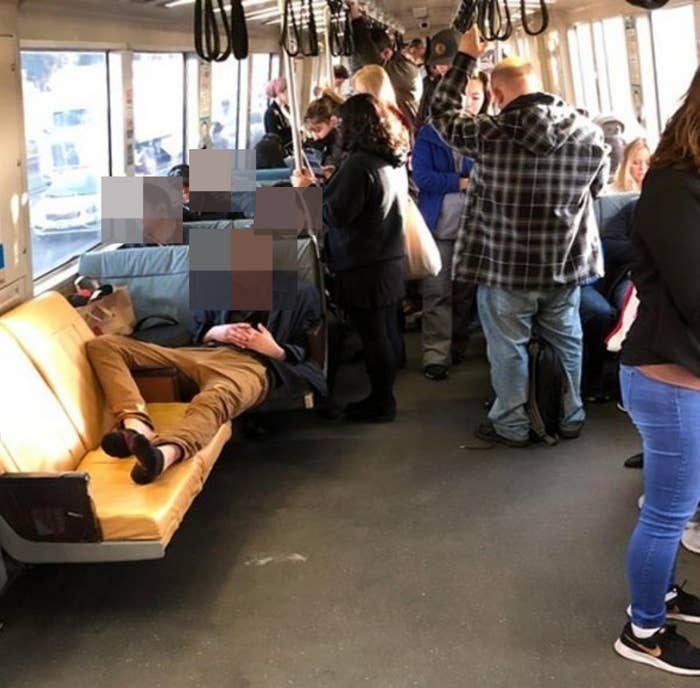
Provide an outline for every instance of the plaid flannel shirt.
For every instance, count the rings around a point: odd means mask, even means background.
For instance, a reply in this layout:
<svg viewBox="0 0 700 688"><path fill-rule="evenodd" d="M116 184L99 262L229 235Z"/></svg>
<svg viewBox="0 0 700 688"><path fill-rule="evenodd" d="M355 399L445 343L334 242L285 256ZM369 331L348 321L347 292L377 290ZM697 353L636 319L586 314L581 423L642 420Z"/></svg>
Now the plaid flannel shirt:
<svg viewBox="0 0 700 688"><path fill-rule="evenodd" d="M476 61L459 52L453 65L436 89L431 105L431 122L447 144L475 160L455 249L453 271L456 280L513 290L536 291L581 284L603 274L599 235L591 202L607 181L609 163L602 131L555 95L537 93L517 98L497 116L464 116L461 112L461 95Z"/></svg>

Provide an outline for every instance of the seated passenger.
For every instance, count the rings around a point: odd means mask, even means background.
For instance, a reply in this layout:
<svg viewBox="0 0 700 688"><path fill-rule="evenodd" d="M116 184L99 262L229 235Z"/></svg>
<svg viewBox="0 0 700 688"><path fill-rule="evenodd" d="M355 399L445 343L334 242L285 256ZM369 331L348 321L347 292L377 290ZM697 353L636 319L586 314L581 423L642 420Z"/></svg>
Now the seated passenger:
<svg viewBox="0 0 700 688"><path fill-rule="evenodd" d="M190 458L211 441L220 426L263 401L272 387L283 384L294 394L304 390L307 384L324 399L327 395L323 371L308 357L307 334L321 321L320 302L316 288L299 280L293 309L274 309L268 312L206 311L195 314L195 341L203 346L172 349L112 334L99 337L87 342L87 354L104 391L108 406L119 423L118 428L104 436L101 446L108 455L119 458L134 456L137 460L130 474L137 484L150 483L176 462ZM146 404L131 374L132 369L173 367L196 384L200 391L191 401L183 418L178 425L161 434L156 432L147 411Z"/></svg>
<svg viewBox="0 0 700 688"><path fill-rule="evenodd" d="M422 323L423 367L426 378L438 381L447 378L450 366L462 360L466 349L469 325L476 285L452 281L453 254L473 161L447 145L429 122L421 128L416 141L412 159L414 180L419 190L418 206L435 238L441 255L442 269L438 275L425 278L422 283L423 308ZM465 111L475 116L486 112L489 104L488 77L481 72L469 80L465 92ZM451 54L444 58L451 61L458 51L456 40Z"/></svg>
<svg viewBox="0 0 700 688"><path fill-rule="evenodd" d="M583 336L582 392L585 400L594 403L608 400L613 396L618 396L617 383L612 390L607 388L604 378L604 366L606 354L605 338L616 325L626 292L631 284L629 275L635 256L635 251L630 234L637 200L633 199L622 207L601 229L601 236L605 266L605 276L592 283L582 286L580 312Z"/></svg>
<svg viewBox="0 0 700 688"><path fill-rule="evenodd" d="M190 208L190 174L189 165L185 164L180 164L170 169L167 176L176 177L182 177L183 183L182 193L183 205L182 211L183 215L183 222L213 221L222 220L236 220L246 218L246 213L239 210L231 210L227 212L219 211L195 211ZM243 206L245 205L242 196L247 192L238 192L237 202Z"/></svg>
<svg viewBox="0 0 700 688"><path fill-rule="evenodd" d="M285 168L285 154L281 139L277 134L265 134L255 146L256 160L256 169L276 169Z"/></svg>
<svg viewBox="0 0 700 688"><path fill-rule="evenodd" d="M643 180L649 168L651 155L649 147L645 139L641 138L637 138L626 146L620 163L617 169L614 180L609 189L611 192L640 192Z"/></svg>

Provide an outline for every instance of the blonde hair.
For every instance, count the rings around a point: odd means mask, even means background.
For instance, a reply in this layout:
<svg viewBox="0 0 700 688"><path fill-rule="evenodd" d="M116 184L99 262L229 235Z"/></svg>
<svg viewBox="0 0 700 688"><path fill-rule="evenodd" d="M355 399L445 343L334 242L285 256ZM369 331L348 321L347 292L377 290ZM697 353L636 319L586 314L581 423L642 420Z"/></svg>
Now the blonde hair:
<svg viewBox="0 0 700 688"><path fill-rule="evenodd" d="M386 103L397 106L396 94L386 71L383 67L376 65L366 65L355 73L353 78L355 91L359 93L367 93L372 95L380 101Z"/></svg>
<svg viewBox="0 0 700 688"><path fill-rule="evenodd" d="M640 185L633 178L630 171L630 163L636 153L642 149L646 149L650 154L651 152L645 139L641 138L637 138L627 145L622 158L616 172L612 186L615 191L622 192L641 191Z"/></svg>
<svg viewBox="0 0 700 688"><path fill-rule="evenodd" d="M525 85L529 85L537 81L537 76L533 64L524 58L518 56L514 56L500 61L493 70L491 76L491 81L494 86L506 84L509 87L514 87L521 88Z"/></svg>

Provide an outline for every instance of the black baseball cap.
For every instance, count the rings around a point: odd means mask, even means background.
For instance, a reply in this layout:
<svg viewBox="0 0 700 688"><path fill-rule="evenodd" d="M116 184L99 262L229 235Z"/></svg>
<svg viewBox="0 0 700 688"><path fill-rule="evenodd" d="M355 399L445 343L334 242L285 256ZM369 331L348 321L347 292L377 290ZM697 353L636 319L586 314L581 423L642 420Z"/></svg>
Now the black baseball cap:
<svg viewBox="0 0 700 688"><path fill-rule="evenodd" d="M429 54L427 61L428 66L443 65L451 65L458 51L460 36L458 32L452 29L445 29L435 34L430 41Z"/></svg>

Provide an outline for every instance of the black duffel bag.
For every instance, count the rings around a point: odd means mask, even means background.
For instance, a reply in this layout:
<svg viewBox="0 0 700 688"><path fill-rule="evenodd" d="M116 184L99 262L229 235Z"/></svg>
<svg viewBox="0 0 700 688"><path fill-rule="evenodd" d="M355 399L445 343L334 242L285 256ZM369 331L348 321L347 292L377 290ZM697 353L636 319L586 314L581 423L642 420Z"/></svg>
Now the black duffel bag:
<svg viewBox="0 0 700 688"><path fill-rule="evenodd" d="M157 314L141 318L135 325L131 337L141 341L171 348L190 346L192 342L192 333L174 318L168 315Z"/></svg>

